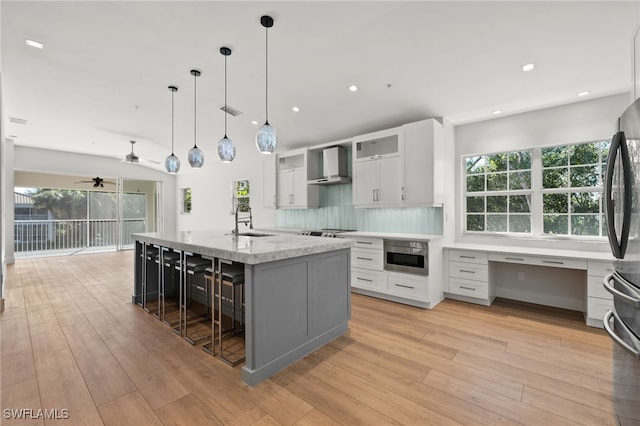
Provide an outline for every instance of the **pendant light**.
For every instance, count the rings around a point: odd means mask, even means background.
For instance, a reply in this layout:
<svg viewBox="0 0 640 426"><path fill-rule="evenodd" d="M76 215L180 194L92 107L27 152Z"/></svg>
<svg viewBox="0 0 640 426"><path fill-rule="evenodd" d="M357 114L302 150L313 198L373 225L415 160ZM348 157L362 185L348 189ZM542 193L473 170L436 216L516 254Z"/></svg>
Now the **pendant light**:
<svg viewBox="0 0 640 426"><path fill-rule="evenodd" d="M171 135L172 151L170 155L166 158L165 163L165 167L168 173L175 174L179 171L180 167L180 161L174 153L174 95L178 88L174 86L168 86L168 89L172 92L171 97Z"/></svg>
<svg viewBox="0 0 640 426"><path fill-rule="evenodd" d="M260 128L256 136L256 144L259 151L265 154L271 154L277 149L277 139L276 130L269 124L268 117L268 28L273 27L273 18L265 15L261 17L261 24L265 29L266 36L265 40L265 112L266 118L265 123Z"/></svg>
<svg viewBox="0 0 640 426"><path fill-rule="evenodd" d="M133 148L133 147L136 142L133 140L130 141L130 142L132 146L131 149L131 153L127 154L125 158L126 162L133 164L138 163L139 161L139 157L134 153Z"/></svg>
<svg viewBox="0 0 640 426"><path fill-rule="evenodd" d="M189 150L188 155L188 161L189 165L193 168L202 168L204 161L204 157L203 153L197 146L196 141L197 137L196 130L197 117L196 100L196 95L197 91L196 86L196 80L202 73L198 70L193 69L189 72L194 76L194 146Z"/></svg>
<svg viewBox="0 0 640 426"><path fill-rule="evenodd" d="M232 140L227 137L227 71L227 57L232 53L231 49L224 47L220 47L220 53L224 56L225 68L224 74L225 78L225 90L224 110L225 118L224 122L225 128L225 133L223 138L218 142L218 146L217 148L219 157L222 162L227 163L231 162L235 158L236 152L235 146Z"/></svg>

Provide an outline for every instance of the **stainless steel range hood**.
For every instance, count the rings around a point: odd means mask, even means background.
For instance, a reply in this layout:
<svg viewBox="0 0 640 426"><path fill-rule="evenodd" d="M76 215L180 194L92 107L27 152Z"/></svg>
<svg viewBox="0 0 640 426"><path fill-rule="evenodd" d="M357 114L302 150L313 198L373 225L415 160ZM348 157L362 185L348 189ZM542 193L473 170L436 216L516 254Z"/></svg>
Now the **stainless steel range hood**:
<svg viewBox="0 0 640 426"><path fill-rule="evenodd" d="M348 166L347 161L347 152L345 148L337 146L329 148L323 150L323 177L317 179L309 180L307 184L316 184L321 185L350 183L353 179L347 175Z"/></svg>

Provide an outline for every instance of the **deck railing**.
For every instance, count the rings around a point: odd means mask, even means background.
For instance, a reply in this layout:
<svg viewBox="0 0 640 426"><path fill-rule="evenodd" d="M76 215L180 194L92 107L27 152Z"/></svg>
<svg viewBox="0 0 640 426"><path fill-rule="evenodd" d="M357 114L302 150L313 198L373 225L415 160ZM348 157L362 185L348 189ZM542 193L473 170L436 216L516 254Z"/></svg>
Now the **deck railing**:
<svg viewBox="0 0 640 426"><path fill-rule="evenodd" d="M73 252L93 248L114 249L118 248L119 230L119 222L114 219L86 219L82 220L14 220L14 250L17 255L43 255L64 252ZM146 232L146 219L124 219L122 223L122 248L133 248L133 242L131 238L131 233Z"/></svg>

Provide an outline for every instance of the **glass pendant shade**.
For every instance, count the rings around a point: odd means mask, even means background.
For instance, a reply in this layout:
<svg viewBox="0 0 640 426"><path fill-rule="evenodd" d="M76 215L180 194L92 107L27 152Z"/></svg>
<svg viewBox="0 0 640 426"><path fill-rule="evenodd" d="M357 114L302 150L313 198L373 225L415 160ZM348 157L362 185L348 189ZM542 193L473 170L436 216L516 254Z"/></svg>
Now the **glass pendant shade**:
<svg viewBox="0 0 640 426"><path fill-rule="evenodd" d="M180 167L180 161L177 156L176 157L173 153L167 157L165 161L165 167L168 173L175 174L179 171Z"/></svg>
<svg viewBox="0 0 640 426"><path fill-rule="evenodd" d="M261 153L266 154L271 154L276 150L277 146L277 137L275 128L271 126L267 121L265 124L261 126L256 136L256 144L257 148Z"/></svg>
<svg viewBox="0 0 640 426"><path fill-rule="evenodd" d="M204 163L204 155L201 149L200 150L196 145L189 150L188 155L188 161L189 165L193 168L201 168Z"/></svg>
<svg viewBox="0 0 640 426"><path fill-rule="evenodd" d="M228 163L234 160L236 153L235 145L232 140L230 140L226 135L218 142L218 146L217 148L219 157L222 162Z"/></svg>

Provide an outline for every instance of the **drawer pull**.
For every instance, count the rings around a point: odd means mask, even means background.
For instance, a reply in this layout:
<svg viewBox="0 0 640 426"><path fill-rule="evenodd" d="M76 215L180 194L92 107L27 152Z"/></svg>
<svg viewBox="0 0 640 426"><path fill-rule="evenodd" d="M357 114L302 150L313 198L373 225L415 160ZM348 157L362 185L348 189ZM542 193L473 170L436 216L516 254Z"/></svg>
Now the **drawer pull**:
<svg viewBox="0 0 640 426"><path fill-rule="evenodd" d="M372 279L368 279L359 277L357 277L357 281L358 280L369 282L373 282L373 280Z"/></svg>
<svg viewBox="0 0 640 426"><path fill-rule="evenodd" d="M205 291L205 288L200 286L196 286L197 289L201 291Z"/></svg>
<svg viewBox="0 0 640 426"><path fill-rule="evenodd" d="M367 260L371 261L373 260L372 258L360 257L355 257L358 259L363 260Z"/></svg>
<svg viewBox="0 0 640 426"><path fill-rule="evenodd" d="M559 264L561 265L565 263L562 261L556 261L546 260L541 261L544 263L551 264Z"/></svg>
<svg viewBox="0 0 640 426"><path fill-rule="evenodd" d="M370 245L374 244L372 242L362 241L356 241L357 244L365 244Z"/></svg>
<svg viewBox="0 0 640 426"><path fill-rule="evenodd" d="M524 259L523 258L509 257L505 257L506 260L513 260L520 261L524 261Z"/></svg>
<svg viewBox="0 0 640 426"><path fill-rule="evenodd" d="M395 283L393 284L396 286L410 289L414 289L416 287L401 284Z"/></svg>
<svg viewBox="0 0 640 426"><path fill-rule="evenodd" d="M474 274L477 272L475 271L469 270L459 269L459 272L469 273Z"/></svg>
<svg viewBox="0 0 640 426"><path fill-rule="evenodd" d="M476 256L462 255L458 256L461 258L470 259L476 259Z"/></svg>
<svg viewBox="0 0 640 426"><path fill-rule="evenodd" d="M462 289L474 291L476 291L476 289L474 288L469 287L465 286L460 286L461 290Z"/></svg>

